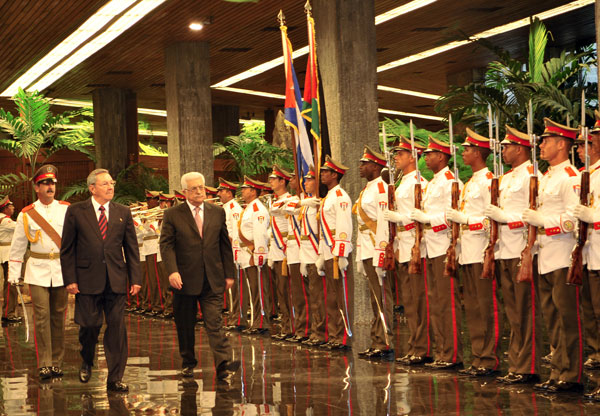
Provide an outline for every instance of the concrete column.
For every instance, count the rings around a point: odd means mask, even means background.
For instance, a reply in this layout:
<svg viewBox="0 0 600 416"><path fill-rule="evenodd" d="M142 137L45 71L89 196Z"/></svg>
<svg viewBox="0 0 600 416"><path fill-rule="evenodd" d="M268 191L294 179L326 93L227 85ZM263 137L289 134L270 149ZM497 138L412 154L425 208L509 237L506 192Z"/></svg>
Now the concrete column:
<svg viewBox="0 0 600 416"><path fill-rule="evenodd" d="M99 168L107 168L115 179L117 174L132 162L136 163L139 158L136 94L131 91L124 89L110 87L93 90L94 130L95 149L97 161L95 165Z"/></svg>
<svg viewBox="0 0 600 416"><path fill-rule="evenodd" d="M351 167L341 184L349 193L352 199L356 200L366 181L359 177L358 165L365 143L377 148L378 144L378 116L376 60L376 39L374 19L374 2L361 0L313 0L316 29L316 41L325 99L332 154L333 158ZM355 281L355 323L370 323L372 316L368 287L365 279L358 277Z"/></svg>
<svg viewBox="0 0 600 416"><path fill-rule="evenodd" d="M275 111L271 108L269 108L264 111L265 133L265 140L272 144L273 142L273 132L275 128Z"/></svg>
<svg viewBox="0 0 600 416"><path fill-rule="evenodd" d="M212 105L212 124L213 138L214 142L220 142L222 143L227 136L236 136L240 134L240 125L239 106L223 105Z"/></svg>
<svg viewBox="0 0 600 416"><path fill-rule="evenodd" d="M208 184L213 184L213 169L214 161L212 149L213 137L210 83L209 50L209 42L183 42L168 46L165 51L165 85L167 116L168 145L169 159L168 164L170 189L180 189L180 178L182 174L191 171L201 172L205 177Z"/></svg>

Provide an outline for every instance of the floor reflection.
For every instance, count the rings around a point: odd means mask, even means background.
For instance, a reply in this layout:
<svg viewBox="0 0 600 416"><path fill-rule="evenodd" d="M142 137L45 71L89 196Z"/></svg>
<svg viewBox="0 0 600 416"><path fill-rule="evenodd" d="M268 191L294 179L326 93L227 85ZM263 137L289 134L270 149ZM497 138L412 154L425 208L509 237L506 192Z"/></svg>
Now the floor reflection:
<svg viewBox="0 0 600 416"><path fill-rule="evenodd" d="M3 327L0 338L0 415L89 415L170 414L193 415L203 414L224 415L424 415L477 415L500 414L522 415L569 414L600 414L600 404L586 402L581 396L551 397L533 393L531 387L509 388L499 385L492 380L475 380L458 376L455 372L429 372L422 368L409 368L387 362L370 362L356 358L362 340L368 340L369 328L360 326L355 329L355 350L349 353L331 352L284 342L274 342L270 338L259 336L250 337L234 333L228 335L241 366L232 386L220 384L216 379L212 358L204 330L201 326L197 330L198 362L194 380L182 380L178 375L180 364L174 322L131 315L126 317L129 334L129 359L124 381L131 387L128 395L107 395L105 388L107 371L102 344L99 344L98 363L88 384L79 383L77 376L80 363L76 327L73 323L72 304L67 315L67 352L63 378L41 383L37 377L37 361L34 342L26 342L24 325ZM395 325L395 339L397 354L402 354L402 344L406 336L406 323L398 316ZM599 373L589 373L590 387L597 385Z"/></svg>

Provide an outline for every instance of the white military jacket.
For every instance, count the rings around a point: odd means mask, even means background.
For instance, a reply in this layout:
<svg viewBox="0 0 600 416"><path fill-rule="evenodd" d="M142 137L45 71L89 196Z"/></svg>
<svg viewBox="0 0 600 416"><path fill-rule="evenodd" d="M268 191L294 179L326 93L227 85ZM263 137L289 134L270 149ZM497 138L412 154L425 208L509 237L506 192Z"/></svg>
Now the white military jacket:
<svg viewBox="0 0 600 416"><path fill-rule="evenodd" d="M402 215L402 222L396 226L397 233L395 241L395 251L398 251L397 259L400 263L404 263L410 261L412 249L415 243L415 239L416 235L415 230L416 223L410 219L409 214L415 207L414 197L415 193L414 189L417 182L417 173L416 170L403 176L400 183L396 189L395 196L396 211ZM422 193L429 182L421 176ZM425 257L424 239L421 245L421 256Z"/></svg>
<svg viewBox="0 0 600 416"><path fill-rule="evenodd" d="M529 188L530 178L533 174L533 165L529 160L508 171L500 178L498 206L503 209L508 219L507 224L498 224L498 241L495 252L495 259L502 260L520 258L521 254L527 243L527 226L522 219L522 215L525 210L529 208ZM537 246L534 246L534 254L537 250Z"/></svg>
<svg viewBox="0 0 600 416"><path fill-rule="evenodd" d="M29 284L46 287L59 287L64 286L60 262L60 249L32 218L27 212L31 206L51 225L58 234L62 236L64 220L69 203L62 201L55 200L47 206L43 204L38 200L31 205L23 209L18 216L10 250L9 271L9 280L16 281L20 278L24 256L29 243L31 253L50 254L54 259L41 259L30 257L27 263L24 281ZM29 242L27 235L34 240L38 237L35 242Z"/></svg>
<svg viewBox="0 0 600 416"><path fill-rule="evenodd" d="M427 258L433 258L445 255L450 244L451 234L451 229L450 224L446 219L446 211L451 208L452 196L451 189L454 179L454 175L447 166L434 175L434 176L425 188L423 199L423 211L430 216L430 224L425 226L424 239L426 244ZM458 178L459 189L462 189L463 184Z"/></svg>
<svg viewBox="0 0 600 416"><path fill-rule="evenodd" d="M328 191L327 195L321 201L319 212L319 223L320 232L319 251L325 260L329 260L334 257L348 257L353 249L351 239L353 230L352 221L351 200L348 194L338 184Z"/></svg>
<svg viewBox="0 0 600 416"><path fill-rule="evenodd" d="M489 242L489 220L485 217L484 212L491 199L490 187L493 174L486 167L474 173L470 179L463 187L459 204L460 211L468 216L468 224L461 225L461 232L459 242L459 254L458 258L459 264L465 264L482 263L484 259L484 251Z"/></svg>
<svg viewBox="0 0 600 416"><path fill-rule="evenodd" d="M12 220L9 216L0 213L0 264L9 261L10 247L16 225L16 222Z"/></svg>
<svg viewBox="0 0 600 416"><path fill-rule="evenodd" d="M270 219L269 248L268 258L274 261L282 261L286 256L285 252L286 250L288 230L288 220L286 217L285 207L288 199L291 195L286 192L272 201L270 212Z"/></svg>
<svg viewBox="0 0 600 416"><path fill-rule="evenodd" d="M287 263L288 265L300 263L300 243L301 239L300 212L299 198L297 196L293 196L288 199L285 208L286 216L288 223L288 230L286 252Z"/></svg>
<svg viewBox="0 0 600 416"><path fill-rule="evenodd" d="M141 262L145 261L144 240L145 230L144 226L139 219L139 218L134 217L133 221L136 233L136 237L137 239L140 256L140 260Z"/></svg>
<svg viewBox="0 0 600 416"><path fill-rule="evenodd" d="M254 247L253 252L243 241L240 237L240 246L239 261L242 268L250 267L250 260L253 256L255 266L261 266L267 262L269 237L269 211L258 198L250 202L244 209L238 222L238 236L243 236L252 243Z"/></svg>
<svg viewBox="0 0 600 416"><path fill-rule="evenodd" d="M588 238L583 253L583 259L589 270L600 270L600 222L596 222L596 223L588 225ZM590 202L589 206L595 210L596 212L600 210L600 160L590 166Z"/></svg>
<svg viewBox="0 0 600 416"><path fill-rule="evenodd" d="M228 232L230 238L232 242L232 250L235 264L239 266L239 262L238 258L240 249L240 243L238 235L238 229L237 224L241 216L243 210L239 203L233 199L222 205L225 211L226 217L226 225Z"/></svg>
<svg viewBox="0 0 600 416"><path fill-rule="evenodd" d="M302 206L300 216L301 238L300 257L301 263L311 264L315 263L319 256L319 247L320 243L318 217L318 211L317 207Z"/></svg>
<svg viewBox="0 0 600 416"><path fill-rule="evenodd" d="M159 224L157 220L153 220L149 221L142 221L143 233L143 241L144 239L143 251L144 257L147 256L157 254L157 262L162 260L161 259L159 247L160 229Z"/></svg>
<svg viewBox="0 0 600 416"><path fill-rule="evenodd" d="M374 267L383 267L385 253L385 249L389 240L389 223L383 219L383 212L388 208L388 186L382 178L379 177L367 183L362 191L352 211L356 214L358 223L357 246L357 261L371 259ZM366 214L371 220L376 222L376 227L375 231L371 230L367 225L359 213L359 206L363 209Z"/></svg>
<svg viewBox="0 0 600 416"><path fill-rule="evenodd" d="M551 166L540 180L538 195L538 211L546 217L543 229L538 230L538 241L539 245L538 260L538 270L540 274L545 274L561 268L568 268L571 263L571 253L576 243L574 230L577 222L573 216L574 209L579 203L580 174L569 160L565 161L555 166Z"/></svg>

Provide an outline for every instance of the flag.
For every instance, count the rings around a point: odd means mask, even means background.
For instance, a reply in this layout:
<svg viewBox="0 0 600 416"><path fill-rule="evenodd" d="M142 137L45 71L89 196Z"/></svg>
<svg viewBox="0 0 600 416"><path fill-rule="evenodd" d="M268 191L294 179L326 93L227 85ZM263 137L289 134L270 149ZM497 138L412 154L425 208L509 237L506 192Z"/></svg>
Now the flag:
<svg viewBox="0 0 600 416"><path fill-rule="evenodd" d="M314 164L309 136L301 113L302 103L302 97L293 64L292 51L291 43L287 35L287 26L281 25L284 65L286 81L285 106L285 124L291 127L295 152L295 158L296 174L301 180L300 182L303 186L303 178L308 172L310 166Z"/></svg>
<svg viewBox="0 0 600 416"><path fill-rule="evenodd" d="M303 97L304 101L302 111L302 115L309 124L309 129L311 134L314 139L315 167L318 170L321 164L321 145L320 112L319 89L319 82L317 61L315 35L314 20L310 14L307 14L309 47L309 52L305 80L304 93Z"/></svg>

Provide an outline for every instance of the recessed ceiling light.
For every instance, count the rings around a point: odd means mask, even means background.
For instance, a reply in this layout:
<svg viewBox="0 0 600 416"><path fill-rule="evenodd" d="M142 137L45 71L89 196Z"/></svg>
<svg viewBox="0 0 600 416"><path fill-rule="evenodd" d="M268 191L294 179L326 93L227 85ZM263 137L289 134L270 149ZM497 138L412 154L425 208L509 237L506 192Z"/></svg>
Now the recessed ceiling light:
<svg viewBox="0 0 600 416"><path fill-rule="evenodd" d="M194 22L189 25L189 28L194 31L198 31L202 29L203 29L204 25L202 23Z"/></svg>

